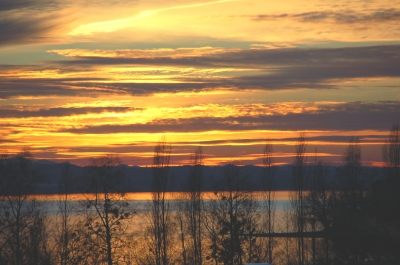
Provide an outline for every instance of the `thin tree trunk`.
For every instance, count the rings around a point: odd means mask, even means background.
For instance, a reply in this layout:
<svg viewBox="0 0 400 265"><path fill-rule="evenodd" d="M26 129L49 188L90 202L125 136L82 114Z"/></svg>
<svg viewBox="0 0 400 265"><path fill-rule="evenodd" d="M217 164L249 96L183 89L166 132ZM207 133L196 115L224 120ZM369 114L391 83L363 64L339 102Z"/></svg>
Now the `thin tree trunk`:
<svg viewBox="0 0 400 265"><path fill-rule="evenodd" d="M182 218L179 219L180 223L181 235L182 253L183 263L185 265L187 264L186 257L185 241L184 238L183 225Z"/></svg>

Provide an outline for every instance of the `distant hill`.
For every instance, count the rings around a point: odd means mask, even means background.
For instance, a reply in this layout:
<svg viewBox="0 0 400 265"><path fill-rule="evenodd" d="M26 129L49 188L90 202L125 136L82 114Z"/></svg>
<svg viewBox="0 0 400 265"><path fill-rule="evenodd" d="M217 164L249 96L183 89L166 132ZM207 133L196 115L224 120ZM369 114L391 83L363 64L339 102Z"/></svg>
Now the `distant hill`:
<svg viewBox="0 0 400 265"><path fill-rule="evenodd" d="M42 182L37 187L36 193L41 194L49 194L58 193L58 184L61 178L64 163L57 163L49 161L34 161L34 168L44 177ZM123 185L126 192L144 192L151 191L152 175L152 167L144 167L121 165L126 177L126 183ZM224 166L204 166L203 171L203 190L208 191L221 190L225 189L223 180L224 170ZM190 166L179 166L170 168L169 191L186 191L187 181L189 174ZM275 183L275 190L292 190L292 165L276 166ZM250 190L261 190L260 181L262 176L263 168L255 166L241 166L241 174L247 177ZM79 184L85 176L85 171L87 167L82 167L71 164L70 172L76 179L75 183L77 184L73 192L80 192ZM381 170L376 167L364 167L365 182L370 183L379 178ZM328 179L333 180L338 167L331 166L327 166Z"/></svg>

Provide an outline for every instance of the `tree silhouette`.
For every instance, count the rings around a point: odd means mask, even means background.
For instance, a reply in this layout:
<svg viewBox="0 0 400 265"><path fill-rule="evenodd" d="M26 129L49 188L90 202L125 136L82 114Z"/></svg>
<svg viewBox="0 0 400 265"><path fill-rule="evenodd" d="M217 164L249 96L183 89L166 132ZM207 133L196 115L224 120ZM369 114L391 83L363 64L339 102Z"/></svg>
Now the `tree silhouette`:
<svg viewBox="0 0 400 265"><path fill-rule="evenodd" d="M192 155L191 160L192 165L190 170L189 181L189 195L190 199L187 205L188 211L189 228L193 253L193 257L192 262L193 265L202 265L202 199L202 181L203 159L203 151L202 147L198 147Z"/></svg>
<svg viewBox="0 0 400 265"><path fill-rule="evenodd" d="M389 177L393 177L400 178L400 133L399 124L397 123L398 124L393 124L387 141L384 145L382 149L383 162L384 161L385 162L386 170L386 175Z"/></svg>
<svg viewBox="0 0 400 265"><path fill-rule="evenodd" d="M264 147L263 158L263 164L264 166L261 186L264 191L263 195L265 202L264 204L266 232L271 236L268 237L267 250L267 261L272 264L273 261L273 250L274 244L272 235L271 235L274 231L275 209L275 204L274 200L275 194L275 168L273 164L273 147L271 143L267 141Z"/></svg>
<svg viewBox="0 0 400 265"><path fill-rule="evenodd" d="M337 262L359 262L363 260L362 239L363 231L365 228L364 224L365 218L363 217L365 208L364 193L364 183L361 159L361 148L357 138L351 138L342 158L343 162L343 166L337 168L337 181L334 205L332 211L333 218L332 227L332 238L336 251L336 258Z"/></svg>
<svg viewBox="0 0 400 265"><path fill-rule="evenodd" d="M170 263L169 249L170 229L171 228L170 203L167 198L170 165L171 147L166 141L165 138L160 140L154 151L153 162L152 200L151 215L151 231L153 243L151 248L154 256L156 265L166 265Z"/></svg>
<svg viewBox="0 0 400 265"><path fill-rule="evenodd" d="M203 175L203 147L198 147L190 157L190 167L185 191L180 194L180 201L178 207L177 217L181 233L181 240L183 264L188 264L199 265L203 263L202 250L203 211L202 185ZM188 239L185 245L185 236Z"/></svg>
<svg viewBox="0 0 400 265"><path fill-rule="evenodd" d="M318 158L317 151L316 154L311 165L309 179L309 185L310 190L306 196L305 201L306 215L311 228L311 232L324 231L324 249L318 249L315 234L312 238L312 264L318 264L318 260L324 259L324 264L329 264L330 258L330 232L332 224L332 208L334 200L334 196L333 183L328 180L328 165L322 160ZM325 253L324 257L320 254ZM316 255L319 254L320 258Z"/></svg>
<svg viewBox="0 0 400 265"><path fill-rule="evenodd" d="M45 217L41 210L42 206L35 198L29 195L34 194L38 182L43 178L32 166L33 157L28 150L24 150L14 157L3 157L1 169L1 177L2 193L0 199L0 224L1 228L0 241L0 259L5 265L6 263L18 265L27 264L36 264L45 263L48 255L45 250L46 250L47 239L44 226Z"/></svg>
<svg viewBox="0 0 400 265"><path fill-rule="evenodd" d="M61 171L61 178L58 184L59 189L58 202L57 201L58 207L59 222L57 228L58 235L57 239L57 243L59 258L59 264L64 265L71 264L74 258L72 257L73 253L71 243L71 236L73 232L73 220L72 216L74 209L73 203L70 198L75 186L76 180L72 173L71 164L69 163L63 163Z"/></svg>
<svg viewBox="0 0 400 265"><path fill-rule="evenodd" d="M118 262L120 253L122 254L120 250L124 245L123 235L126 229L124 222L132 215L128 210L128 204L125 199L124 184L124 171L121 165L120 158L116 155L109 154L101 157L91 159L91 164L86 170L83 195L85 198L83 205L87 210L85 221L85 225L87 229L87 241L97 253L95 253L100 259L110 265Z"/></svg>
<svg viewBox="0 0 400 265"><path fill-rule="evenodd" d="M373 253L377 255L378 259L386 264L398 264L400 261L400 254L397 247L400 243L400 237L395 235L400 234L400 195L399 191L400 183L400 149L399 128L399 124L393 124L388 136L388 138L382 149L382 157L385 165L383 169L383 178L379 179L372 185L372 189L369 193L369 199L371 203L371 213L376 221L376 235L375 240L376 244L373 245Z"/></svg>
<svg viewBox="0 0 400 265"><path fill-rule="evenodd" d="M229 164L224 166L223 189L216 190L214 199L209 202L208 212L205 224L210 244L211 254L208 259L213 259L217 262L221 262L225 265L243 264L243 261L252 262L253 256L253 252L245 252L245 243L253 244L255 239L248 235L256 231L256 215L257 203L255 202L253 192L248 189L248 178L240 172L240 167L235 164ZM247 234L247 237L242 235Z"/></svg>
<svg viewBox="0 0 400 265"><path fill-rule="evenodd" d="M291 194L291 203L297 232L299 233L299 237L297 239L297 250L298 264L301 265L305 264L305 257L306 253L305 248L305 240L303 235L306 229L305 206L304 202L306 194L305 186L306 184L306 176L305 157L306 147L305 138L304 134L301 134L295 146L295 154L292 177L293 182L293 191Z"/></svg>

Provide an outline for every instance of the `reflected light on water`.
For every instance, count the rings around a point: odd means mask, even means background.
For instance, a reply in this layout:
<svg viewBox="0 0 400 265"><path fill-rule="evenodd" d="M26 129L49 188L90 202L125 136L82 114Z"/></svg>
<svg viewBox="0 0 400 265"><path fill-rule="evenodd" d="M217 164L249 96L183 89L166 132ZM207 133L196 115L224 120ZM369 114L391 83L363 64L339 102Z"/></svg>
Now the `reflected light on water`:
<svg viewBox="0 0 400 265"><path fill-rule="evenodd" d="M152 199L152 192L127 192L124 197L125 200L136 201L144 201ZM65 198L65 194L38 194L36 195L29 195L30 198L42 201L56 201ZM274 191L274 200L290 200L290 191ZM179 200L183 194L189 194L186 192L166 192L166 200ZM75 201L86 200L89 194L84 194L79 193L79 194L68 194L68 200ZM212 199L215 197L214 192L208 191L202 193L204 199ZM254 198L262 200L266 192L256 191L254 194Z"/></svg>

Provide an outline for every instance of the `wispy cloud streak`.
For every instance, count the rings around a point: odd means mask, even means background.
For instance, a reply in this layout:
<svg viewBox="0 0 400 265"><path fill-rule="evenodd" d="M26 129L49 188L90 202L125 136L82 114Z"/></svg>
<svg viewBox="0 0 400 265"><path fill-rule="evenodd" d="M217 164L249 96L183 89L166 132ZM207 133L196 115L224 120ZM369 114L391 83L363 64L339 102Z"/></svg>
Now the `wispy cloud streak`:
<svg viewBox="0 0 400 265"><path fill-rule="evenodd" d="M113 20L91 23L79 26L70 32L69 35L90 35L94 33L103 32L112 32L134 26L136 22L149 17L154 16L162 12L170 10L192 8L204 6L235 1L239 0L219 0L217 1L205 2L183 5L181 5L151 10L145 10L134 16L126 18Z"/></svg>
<svg viewBox="0 0 400 265"><path fill-rule="evenodd" d="M58 12L61 8L61 2L56 0L17 0L13 1L0 1L0 46L8 45L40 43L48 42L50 38L54 38L51 33L62 27L59 22L60 15Z"/></svg>
<svg viewBox="0 0 400 265"><path fill-rule="evenodd" d="M291 19L296 20L300 22L311 23L325 22L341 24L369 23L391 22L395 22L400 20L400 10L393 8L387 8L389 9L367 10L363 12L352 10L328 11L315 11L299 13L263 14L252 16L251 17L252 20L257 22L266 21L287 19Z"/></svg>
<svg viewBox="0 0 400 265"><path fill-rule="evenodd" d="M387 125L393 123L393 117L400 112L400 103L396 102L385 102L369 104L370 103L354 102L327 106L315 112L294 113L290 113L282 115L267 115L265 114L221 117L204 117L182 118L175 119L171 118L158 119L142 124L108 125L75 127L66 129L61 129L61 131L83 134L133 133L144 133L157 132L161 133L174 132L200 132L217 130L228 131L253 130L357 130L382 130L386 129Z"/></svg>
<svg viewBox="0 0 400 265"><path fill-rule="evenodd" d="M89 107L73 108L75 107L67 108L62 107L54 108L48 108L44 109L32 110L16 109L16 106L4 106L0 108L1 118L17 118L40 117L58 117L80 115L84 114L97 113L97 114L106 112L113 113L121 113L129 111L142 110L141 108L137 109L128 107Z"/></svg>
<svg viewBox="0 0 400 265"><path fill-rule="evenodd" d="M92 89L96 88L102 88L104 92L119 93L123 92L137 95L164 92L192 91L208 89L231 88L243 89L250 88L266 89L305 88L334 88L334 82L339 80L357 78L400 77L400 67L398 60L400 53L400 45L388 45L386 46L377 46L328 49L245 49L223 50L202 49L198 52L192 49L186 57L182 52L169 51L160 56L158 52L144 50L138 51L115 51L118 57L101 56L101 52L96 52L97 56L85 56L83 51L60 53L73 56L70 60L54 62L49 62L48 71L52 66L55 71L60 73L81 74L77 76L70 75L62 77L42 78L14 78L6 76L7 68L3 71L2 86L13 87L17 90L11 91L3 89L0 93L0 97L6 98L16 94L20 95L49 94L49 91L62 94L68 93L75 94L76 90L68 91L68 87ZM102 68L111 66L118 67L133 67L131 72L137 67L145 66L158 68L161 66L177 68L171 70L183 74L172 79L168 76L155 83L150 80L144 83L139 80L129 81L129 71L125 77L127 81L117 82L109 75L102 74ZM216 69L229 67L224 77L219 71L216 76L206 76L202 77L186 75L187 71L181 67L190 67L202 69L210 69L211 73ZM98 70L95 77L90 72L83 78L81 73L85 71L93 72L94 68ZM242 73L231 74L229 69L242 68ZM38 64L36 72L43 72L43 66ZM39 87L35 92L27 87ZM13 72L18 71L18 66L14 66ZM30 71L35 72L35 67L31 67ZM149 69L148 72L154 73L154 69ZM112 54L111 52L104 51L103 53ZM21 70L27 68L21 65ZM147 71L142 71L144 77Z"/></svg>
<svg viewBox="0 0 400 265"><path fill-rule="evenodd" d="M3 76L3 84L13 85L20 88L18 95L24 95L24 86L28 87L25 93L32 94L28 86L39 84L43 87L49 87L60 86L60 93L76 93L80 90L89 89L94 93L110 93L125 93L135 95L146 95L156 93L211 90L216 89L261 89L270 90L308 88L315 89L342 88L342 81L360 78L395 78L400 77L400 65L398 61L400 54L400 45L387 45L382 46L312 49L289 48L285 49L241 49L225 50L219 49L213 50L209 48L196 50L185 51L167 50L169 51L139 50L109 51L52 51L69 56L70 60L50 62L55 71L69 73L71 75L60 78L54 77L50 79L40 78L11 79ZM118 80L109 75L110 67L123 67L128 69L123 77L119 75ZM197 72L187 72L190 68L208 70L208 75L201 75ZM12 96L12 92L0 92L0 97L6 98ZM146 82L139 80L138 75L149 78ZM145 66L149 69L135 73L136 68L140 69ZM84 71L89 71L85 78L81 76ZM39 88L37 93L49 93ZM157 80L150 77L158 74ZM76 89L68 91L67 86ZM41 65L37 71L42 71ZM159 70L161 66L167 68ZM93 70L97 71L94 77Z"/></svg>

